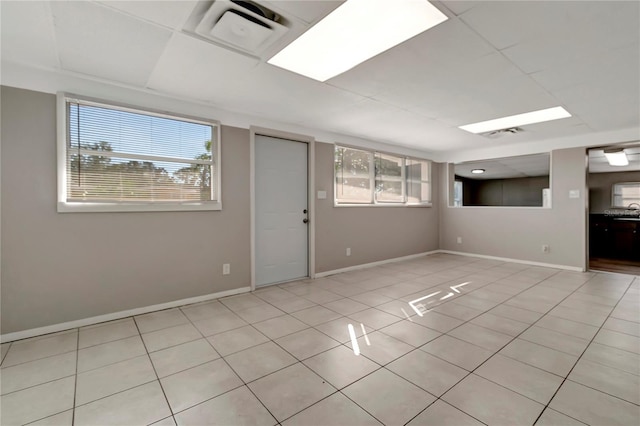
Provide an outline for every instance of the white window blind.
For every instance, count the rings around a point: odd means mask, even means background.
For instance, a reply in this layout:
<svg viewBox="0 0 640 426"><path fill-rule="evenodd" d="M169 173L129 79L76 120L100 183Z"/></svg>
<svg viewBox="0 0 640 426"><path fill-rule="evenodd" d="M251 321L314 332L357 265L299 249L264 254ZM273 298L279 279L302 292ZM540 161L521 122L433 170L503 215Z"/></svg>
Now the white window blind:
<svg viewBox="0 0 640 426"><path fill-rule="evenodd" d="M159 204L210 203L218 200L217 133L215 124L150 112L67 98L65 102L66 128L65 157L66 203L135 204Z"/></svg>

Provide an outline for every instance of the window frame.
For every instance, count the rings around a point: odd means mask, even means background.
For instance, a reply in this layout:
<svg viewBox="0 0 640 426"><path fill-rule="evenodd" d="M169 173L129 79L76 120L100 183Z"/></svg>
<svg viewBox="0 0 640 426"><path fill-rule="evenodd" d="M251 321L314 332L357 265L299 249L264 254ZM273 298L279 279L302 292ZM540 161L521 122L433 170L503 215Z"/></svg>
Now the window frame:
<svg viewBox="0 0 640 426"><path fill-rule="evenodd" d="M374 154L374 190L373 192L375 204L407 204L408 199L407 194L406 157L398 155L389 154L376 151ZM391 176L377 174L376 165L376 160L378 157L382 160L383 155L384 156L394 157L400 160L401 164L400 166L401 174L399 178ZM384 182L401 182L401 200L381 200L377 198L381 191L377 191L377 181Z"/></svg>
<svg viewBox="0 0 640 426"><path fill-rule="evenodd" d="M383 151L374 150L341 144L334 144L333 169L334 207L432 207L433 188L432 184L433 162L427 159ZM371 194L370 201L357 203L349 202L340 202L337 197L337 176L335 166L335 153L337 149L349 149L367 152L370 158L369 171L370 188ZM376 179L377 179L375 163L378 154L396 157L402 160L401 175L403 201L378 201L376 191ZM407 180L408 178L406 169L407 161L408 160L428 163L428 173L427 180L421 180L421 184L425 182L429 185L429 190L430 200L421 202L409 202L407 194Z"/></svg>
<svg viewBox="0 0 640 426"><path fill-rule="evenodd" d="M162 111L144 106L135 106L102 99L98 99L65 92L57 92L57 213L84 212L152 212L201 211L222 211L221 152L220 122L213 120L171 112ZM83 201L68 201L67 174L67 163L69 128L67 106L68 101L128 112L212 126L212 154L214 161L215 176L212 176L212 181L215 185L215 200L207 201L178 201L174 202L152 201L148 202L136 201L111 201L105 202Z"/></svg>
<svg viewBox="0 0 640 426"><path fill-rule="evenodd" d="M622 205L616 204L616 196L622 194L616 194L616 186L634 186L640 188L640 182L617 182L612 184L611 189L611 207L621 209L628 209L630 204L636 203L636 201L632 201L632 202L626 205Z"/></svg>

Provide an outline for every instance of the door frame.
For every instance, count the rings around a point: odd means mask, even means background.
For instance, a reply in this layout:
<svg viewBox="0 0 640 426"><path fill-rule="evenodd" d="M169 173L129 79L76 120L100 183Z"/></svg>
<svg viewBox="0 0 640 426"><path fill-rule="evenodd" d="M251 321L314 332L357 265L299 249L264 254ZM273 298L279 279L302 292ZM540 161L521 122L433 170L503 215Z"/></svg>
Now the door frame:
<svg viewBox="0 0 640 426"><path fill-rule="evenodd" d="M307 249L308 261L308 278L315 278L315 168L315 138L310 136L288 132L254 126L250 126L250 218L251 268L251 291L255 291L256 287L256 275L255 271L256 251L256 236L255 221L256 217L255 186L255 140L257 135L284 139L307 144L307 203L309 224L308 229L308 245Z"/></svg>

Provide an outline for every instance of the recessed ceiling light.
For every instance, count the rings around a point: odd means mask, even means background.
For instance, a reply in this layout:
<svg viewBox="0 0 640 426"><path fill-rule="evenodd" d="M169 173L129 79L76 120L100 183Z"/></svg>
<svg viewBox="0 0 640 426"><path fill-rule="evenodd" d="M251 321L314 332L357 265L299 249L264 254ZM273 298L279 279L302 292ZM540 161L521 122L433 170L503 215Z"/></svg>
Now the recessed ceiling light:
<svg viewBox="0 0 640 426"><path fill-rule="evenodd" d="M476 134L521 126L571 117L571 114L562 107L556 107L510 116L471 124L459 126L460 129Z"/></svg>
<svg viewBox="0 0 640 426"><path fill-rule="evenodd" d="M322 82L342 73L375 56L431 28L448 19L443 13L426 0L348 0L270 59L268 63Z"/></svg>
<svg viewBox="0 0 640 426"><path fill-rule="evenodd" d="M472 168L471 173L476 174L481 174L485 172L485 169L473 169Z"/></svg>
<svg viewBox="0 0 640 426"><path fill-rule="evenodd" d="M624 150L625 149L607 149L603 152L611 166L625 166L629 164L628 159Z"/></svg>

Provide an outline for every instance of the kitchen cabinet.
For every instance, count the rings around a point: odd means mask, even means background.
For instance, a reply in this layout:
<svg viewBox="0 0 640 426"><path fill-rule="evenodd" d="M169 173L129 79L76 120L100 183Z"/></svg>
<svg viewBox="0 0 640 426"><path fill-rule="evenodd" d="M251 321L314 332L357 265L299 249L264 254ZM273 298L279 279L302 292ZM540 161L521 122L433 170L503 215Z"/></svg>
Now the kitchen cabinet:
<svg viewBox="0 0 640 426"><path fill-rule="evenodd" d="M601 215L591 215L590 220L589 249L590 257L631 260L640 260L640 220L633 218L612 218Z"/></svg>

